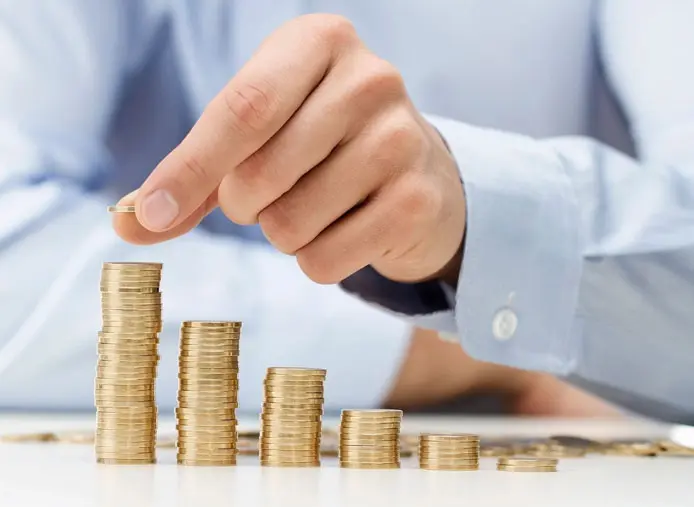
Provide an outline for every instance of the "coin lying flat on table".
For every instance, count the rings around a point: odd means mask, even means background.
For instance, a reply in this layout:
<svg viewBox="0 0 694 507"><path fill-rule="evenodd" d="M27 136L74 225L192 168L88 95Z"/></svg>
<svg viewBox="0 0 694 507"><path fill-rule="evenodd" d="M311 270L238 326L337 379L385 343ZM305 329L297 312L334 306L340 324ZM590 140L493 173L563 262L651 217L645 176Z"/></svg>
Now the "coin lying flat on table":
<svg viewBox="0 0 694 507"><path fill-rule="evenodd" d="M108 206L107 211L113 213L134 213L135 211L135 206L120 206L117 205L113 206Z"/></svg>

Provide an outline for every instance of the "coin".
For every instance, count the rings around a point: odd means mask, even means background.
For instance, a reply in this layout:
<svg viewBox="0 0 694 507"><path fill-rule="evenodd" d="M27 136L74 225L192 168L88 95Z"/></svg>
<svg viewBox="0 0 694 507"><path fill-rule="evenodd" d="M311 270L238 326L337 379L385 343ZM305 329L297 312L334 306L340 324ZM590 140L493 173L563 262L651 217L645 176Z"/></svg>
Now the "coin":
<svg viewBox="0 0 694 507"><path fill-rule="evenodd" d="M271 367L267 369L266 379L278 377L289 377L293 378L300 377L314 377L325 378L327 374L327 371L323 369L318 369L294 367Z"/></svg>
<svg viewBox="0 0 694 507"><path fill-rule="evenodd" d="M396 461L389 463L368 463L362 462L354 463L345 461L340 463L340 467L350 469L400 469L400 462Z"/></svg>
<svg viewBox="0 0 694 507"><path fill-rule="evenodd" d="M107 211L111 213L134 213L135 211L135 206L124 206L112 205L114 206L109 206L107 207Z"/></svg>
<svg viewBox="0 0 694 507"><path fill-rule="evenodd" d="M557 471L556 467L544 466L534 466L536 467L520 466L497 465L497 470L501 471L514 472L555 472Z"/></svg>

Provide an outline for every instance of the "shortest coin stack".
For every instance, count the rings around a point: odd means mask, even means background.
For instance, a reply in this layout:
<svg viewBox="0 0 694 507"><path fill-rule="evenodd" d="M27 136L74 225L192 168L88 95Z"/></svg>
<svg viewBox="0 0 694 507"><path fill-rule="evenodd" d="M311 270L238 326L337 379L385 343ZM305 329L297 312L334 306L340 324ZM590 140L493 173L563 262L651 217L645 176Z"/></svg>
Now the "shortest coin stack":
<svg viewBox="0 0 694 507"><path fill-rule="evenodd" d="M502 457L498 459L497 470L511 472L556 472L557 468L558 460L553 458L506 458Z"/></svg>
<svg viewBox="0 0 694 507"><path fill-rule="evenodd" d="M177 463L184 465L209 466L230 466L236 464L237 448L236 409L238 405L238 383L240 336L242 323L231 321L184 321L180 331L179 377L178 405L176 409L177 427Z"/></svg>
<svg viewBox="0 0 694 507"><path fill-rule="evenodd" d="M428 470L477 470L479 466L480 441L478 435L462 434L421 434L419 444L419 452L420 468Z"/></svg>
<svg viewBox="0 0 694 507"><path fill-rule="evenodd" d="M400 427L403 414L401 410L343 410L341 416L339 454L340 467L346 468L383 469L400 468Z"/></svg>

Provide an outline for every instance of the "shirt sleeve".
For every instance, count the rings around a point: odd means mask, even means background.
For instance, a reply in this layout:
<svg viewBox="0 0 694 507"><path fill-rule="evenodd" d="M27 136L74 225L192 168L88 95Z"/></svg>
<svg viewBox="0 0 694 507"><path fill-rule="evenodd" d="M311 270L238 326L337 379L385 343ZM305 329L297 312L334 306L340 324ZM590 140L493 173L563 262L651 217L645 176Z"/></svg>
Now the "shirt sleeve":
<svg viewBox="0 0 694 507"><path fill-rule="evenodd" d="M599 17L600 47L607 74L626 111L639 149L638 161L589 138L574 137L539 139L481 128L438 117L428 117L447 141L459 165L466 195L468 223L461 275L451 312L461 344L476 359L522 368L552 372L637 412L675 421L694 422L694 398L691 394L694 314L694 216L694 72L692 62L694 4L672 0L654 3L646 0L609 0L602 2ZM415 311L406 311L409 320L421 322Z"/></svg>
<svg viewBox="0 0 694 507"><path fill-rule="evenodd" d="M122 84L138 64L157 19L143 0L42 2L39 10L34 2L0 2L0 147L0 308L0 407L27 409L92 409L97 332L101 325L98 286L103 261L156 261L165 264L162 284L164 329L161 335L157 398L160 409L169 411L176 405L178 333L182 319L236 319L244 321L240 369L240 409L258 413L262 399L262 381L267 367L281 365L327 368L326 411L351 406L377 407L388 392L410 345L410 326L342 293L337 287L311 284L290 256L232 237L216 236L197 230L177 240L150 247L128 246L115 235L105 207L110 204L101 189L105 181L118 175L102 142Z"/></svg>

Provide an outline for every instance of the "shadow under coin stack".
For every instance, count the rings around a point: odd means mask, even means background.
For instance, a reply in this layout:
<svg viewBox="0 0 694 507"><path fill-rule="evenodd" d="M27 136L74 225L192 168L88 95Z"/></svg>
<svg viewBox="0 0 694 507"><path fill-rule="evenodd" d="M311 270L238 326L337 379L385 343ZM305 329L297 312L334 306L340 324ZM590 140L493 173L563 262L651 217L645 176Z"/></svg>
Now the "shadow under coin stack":
<svg viewBox="0 0 694 507"><path fill-rule="evenodd" d="M100 283L102 310L102 327L98 340L98 357L95 386L95 401L97 416L95 443L96 458L99 463L114 464L150 464L156 461L155 448L157 425L157 412L155 396L155 387L158 359L158 334L161 330L161 294L159 290L162 265L154 263L104 263Z"/></svg>
<svg viewBox="0 0 694 507"><path fill-rule="evenodd" d="M264 400L261 417L261 430L259 446L260 463L264 466L293 467L314 467L320 465L320 452L324 395L324 383L326 376L326 370L320 369L290 368L269 368L264 383Z"/></svg>
<svg viewBox="0 0 694 507"><path fill-rule="evenodd" d="M177 441L177 462L183 465L214 466L230 466L236 464L237 448L237 423L235 411L238 406L238 381L241 322L221 322L187 321L182 324L180 336L178 405L176 411L178 440Z"/></svg>
<svg viewBox="0 0 694 507"><path fill-rule="evenodd" d="M478 470L479 466L480 443L479 436L466 434L437 435L433 434L421 434L419 442L419 452L420 468L428 470L454 470L458 471L469 470Z"/></svg>
<svg viewBox="0 0 694 507"><path fill-rule="evenodd" d="M340 466L344 468L385 469L400 467L400 429L403 411L399 410L343 410L341 415L339 453Z"/></svg>
<svg viewBox="0 0 694 507"><path fill-rule="evenodd" d="M553 458L511 458L499 457L497 464L497 470L509 472L556 472L557 470L558 460Z"/></svg>

